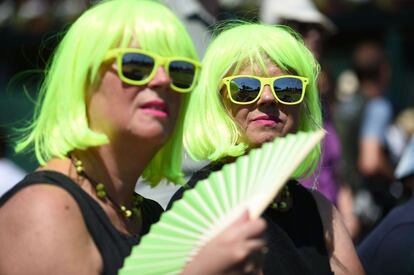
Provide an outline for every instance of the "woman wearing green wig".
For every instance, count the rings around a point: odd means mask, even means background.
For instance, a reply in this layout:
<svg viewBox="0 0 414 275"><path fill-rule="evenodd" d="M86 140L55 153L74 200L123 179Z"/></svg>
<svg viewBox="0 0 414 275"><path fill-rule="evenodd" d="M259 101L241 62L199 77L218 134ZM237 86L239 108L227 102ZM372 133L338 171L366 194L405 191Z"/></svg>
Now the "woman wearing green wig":
<svg viewBox="0 0 414 275"><path fill-rule="evenodd" d="M200 180L206 178L212 171L221 169L222 165L245 153L251 148L258 147L265 142L299 131L313 131L321 128L321 111L316 82L319 66L312 54L304 45L300 37L289 28L282 26L268 26L257 24L244 23L227 27L212 41L203 60L203 68L198 85L192 94L185 121L184 141L188 152L196 159L207 159L211 161L209 165L194 174L187 185L190 189ZM266 238L269 248L263 267L263 274L359 274L363 272L354 248L336 209L329 202L316 192L312 193L299 185L296 180L291 180L265 212L263 216L267 223ZM320 155L320 148L316 148L305 160L294 174L293 178L305 177L314 171ZM185 189L181 188L174 196L170 204L181 197Z"/></svg>
<svg viewBox="0 0 414 275"><path fill-rule="evenodd" d="M134 194L135 183L141 175L154 184L164 177L176 183L182 182L181 165L182 137L182 125L189 95L196 81L200 69L193 45L184 27L172 12L157 2L144 0L111 0L100 2L83 13L70 27L60 43L46 72L33 122L24 130L25 134L18 144L17 151L33 147L41 167L29 175L0 198L0 244L0 274L116 274L131 251L131 247L139 242L139 237L147 232L151 224L157 221L162 211L158 204ZM247 232L246 238L264 231L264 222L240 221L251 232ZM192 275L191 270L200 266L195 261L186 272ZM225 269L234 262L226 262L215 266ZM258 244L251 249L260 248L263 244L258 239ZM214 250L214 243L207 248ZM219 274L213 270L210 274Z"/></svg>

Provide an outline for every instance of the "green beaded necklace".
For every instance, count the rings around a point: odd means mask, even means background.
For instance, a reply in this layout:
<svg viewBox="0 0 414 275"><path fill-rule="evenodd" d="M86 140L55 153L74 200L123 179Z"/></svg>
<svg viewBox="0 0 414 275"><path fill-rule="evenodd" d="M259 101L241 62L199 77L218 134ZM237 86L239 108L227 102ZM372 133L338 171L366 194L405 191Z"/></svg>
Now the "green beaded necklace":
<svg viewBox="0 0 414 275"><path fill-rule="evenodd" d="M83 177L90 181L94 185L97 197L102 200L109 200L111 204L113 204L121 213L125 218L130 219L134 217L141 218L141 213L140 209L143 201L143 197L135 193L131 209L126 208L124 205L120 205L113 200L106 191L105 185L102 183L96 181L87 174L84 169L82 161L72 156L71 155L71 159L74 166L78 175Z"/></svg>
<svg viewBox="0 0 414 275"><path fill-rule="evenodd" d="M282 211L286 211L290 209L292 205L292 198L291 198L289 190L288 185L285 185L281 193L275 199L271 204L270 207L273 209Z"/></svg>

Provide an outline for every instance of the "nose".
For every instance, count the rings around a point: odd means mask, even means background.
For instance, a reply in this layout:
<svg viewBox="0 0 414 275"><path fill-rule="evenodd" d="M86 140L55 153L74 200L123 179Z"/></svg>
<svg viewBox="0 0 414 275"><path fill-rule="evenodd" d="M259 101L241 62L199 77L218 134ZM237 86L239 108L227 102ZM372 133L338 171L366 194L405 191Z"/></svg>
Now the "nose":
<svg viewBox="0 0 414 275"><path fill-rule="evenodd" d="M258 100L257 104L260 105L271 104L275 104L276 102L276 100L272 93L271 89L269 85L265 85L263 88L263 91L259 99Z"/></svg>
<svg viewBox="0 0 414 275"><path fill-rule="evenodd" d="M148 84L148 86L153 88L156 87L169 87L170 83L171 85L171 80L164 68L165 67L160 66L157 70L155 75L154 76L150 81Z"/></svg>

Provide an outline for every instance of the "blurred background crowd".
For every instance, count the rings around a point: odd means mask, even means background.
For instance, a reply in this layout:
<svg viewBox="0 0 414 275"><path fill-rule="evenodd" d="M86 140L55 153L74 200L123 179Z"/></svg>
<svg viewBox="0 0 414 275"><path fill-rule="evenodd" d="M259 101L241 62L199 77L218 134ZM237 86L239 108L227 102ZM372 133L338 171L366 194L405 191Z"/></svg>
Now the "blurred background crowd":
<svg viewBox="0 0 414 275"><path fill-rule="evenodd" d="M305 43L318 59L321 65L319 83L324 113L324 126L328 133L323 145L323 159L315 176L303 181L304 186L317 189L336 205L342 214L346 225L356 244L360 243L368 234L392 209L410 199L413 188L408 180L414 173L413 156L409 157L403 167L399 165L402 155L413 146L414 120L414 7L414 1L407 0L192 0L162 0L182 18L193 37L198 53L201 59L211 38L211 32L216 24L228 19L238 19L288 25L302 35ZM37 94L37 88L48 58L59 39L61 30L67 26L86 8L95 2L91 0L0 0L0 124L1 128L0 165L0 180L16 182L28 171L35 169L38 164L32 155L15 156L12 149L13 129L32 116L34 108L33 99ZM186 158L186 156L185 169L189 173L199 165Z"/></svg>

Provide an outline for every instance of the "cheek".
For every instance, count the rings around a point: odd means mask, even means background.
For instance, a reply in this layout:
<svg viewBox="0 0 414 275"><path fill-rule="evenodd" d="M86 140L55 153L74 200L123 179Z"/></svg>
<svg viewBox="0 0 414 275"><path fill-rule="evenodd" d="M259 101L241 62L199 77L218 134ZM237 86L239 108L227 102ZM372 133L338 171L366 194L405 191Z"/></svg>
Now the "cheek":
<svg viewBox="0 0 414 275"><path fill-rule="evenodd" d="M238 125L244 130L247 126L247 119L249 112L254 108L250 107L249 109L249 105L240 105L232 103L226 96L224 97L223 98L223 103L225 107L225 108L229 114Z"/></svg>
<svg viewBox="0 0 414 275"><path fill-rule="evenodd" d="M99 93L96 93L92 95L88 105L88 116L89 122L91 129L95 130L95 131L107 133L113 124L110 119L110 109L108 106L108 99L103 95Z"/></svg>
<svg viewBox="0 0 414 275"><path fill-rule="evenodd" d="M243 108L240 109L236 111L238 112L232 112L232 115L234 119L237 123L238 125L244 129L247 127L247 117L249 113L249 112L247 109Z"/></svg>
<svg viewBox="0 0 414 275"><path fill-rule="evenodd" d="M285 134L289 133L293 133L297 132L299 128L300 116L301 110L300 106L286 106L283 108L281 108L281 111L286 114L287 118L287 124L285 128Z"/></svg>
<svg viewBox="0 0 414 275"><path fill-rule="evenodd" d="M180 113L181 108L183 107L184 95L179 93L169 91L172 93L172 96L167 99L168 100L171 102L170 107L171 108L170 112L173 116L176 119L174 119L175 121L178 117Z"/></svg>
<svg viewBox="0 0 414 275"><path fill-rule="evenodd" d="M95 91L91 92L91 96L88 105L88 110L89 118L92 129L94 129L105 132L110 132L110 129L116 127L115 125L123 123L131 116L131 111L130 106L137 93L136 88L123 87L122 83L117 76L108 72L103 75L101 83L97 86Z"/></svg>

